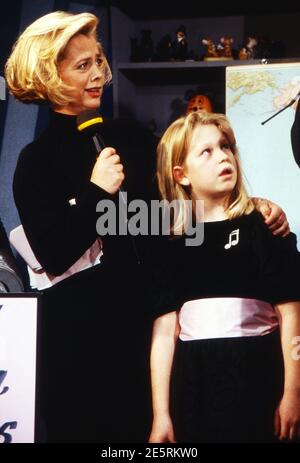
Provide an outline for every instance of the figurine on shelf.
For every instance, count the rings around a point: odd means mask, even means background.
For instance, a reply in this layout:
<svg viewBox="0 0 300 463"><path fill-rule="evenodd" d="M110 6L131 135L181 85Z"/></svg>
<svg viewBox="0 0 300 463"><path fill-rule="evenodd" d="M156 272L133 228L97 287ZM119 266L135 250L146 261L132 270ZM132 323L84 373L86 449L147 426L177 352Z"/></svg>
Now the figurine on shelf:
<svg viewBox="0 0 300 463"><path fill-rule="evenodd" d="M130 62L137 62L141 61L141 57L140 46L139 46L137 38L130 37Z"/></svg>
<svg viewBox="0 0 300 463"><path fill-rule="evenodd" d="M220 38L220 43L217 48L218 48L218 55L224 59L234 59L232 49L232 45L234 41L232 37L224 36Z"/></svg>
<svg viewBox="0 0 300 463"><path fill-rule="evenodd" d="M130 62L145 62L152 61L153 57L153 43L151 35L152 31L148 29L142 29L141 32L141 39L139 43L137 38L130 37Z"/></svg>
<svg viewBox="0 0 300 463"><path fill-rule="evenodd" d="M207 50L203 58L205 60L209 60L218 59L219 57L217 50L217 48L215 44L211 38L206 38L202 39L202 44L207 46Z"/></svg>
<svg viewBox="0 0 300 463"><path fill-rule="evenodd" d="M239 60L246 60L250 59L248 57L248 52L246 47L242 47L239 51L238 56Z"/></svg>
<svg viewBox="0 0 300 463"><path fill-rule="evenodd" d="M152 61L153 55L153 45L152 36L151 38L152 31L149 29L145 29L141 30L141 38L140 53L140 57L141 61L146 62Z"/></svg>
<svg viewBox="0 0 300 463"><path fill-rule="evenodd" d="M169 34L165 34L160 40L157 45L155 59L157 61L170 61L172 58L172 42L171 37Z"/></svg>
<svg viewBox="0 0 300 463"><path fill-rule="evenodd" d="M257 57L257 52L258 40L256 37L248 36L246 39L245 44L239 51L239 58L240 60L244 60L253 59Z"/></svg>
<svg viewBox="0 0 300 463"><path fill-rule="evenodd" d="M285 58L286 53L285 46L284 42L280 40L278 41L271 40L269 37L260 37L248 36L243 47L239 51L239 60L254 59Z"/></svg>
<svg viewBox="0 0 300 463"><path fill-rule="evenodd" d="M188 48L186 36L186 31L185 26L182 25L177 29L176 34L176 38L174 42L172 44L172 57L174 60L183 61L187 59L188 59Z"/></svg>

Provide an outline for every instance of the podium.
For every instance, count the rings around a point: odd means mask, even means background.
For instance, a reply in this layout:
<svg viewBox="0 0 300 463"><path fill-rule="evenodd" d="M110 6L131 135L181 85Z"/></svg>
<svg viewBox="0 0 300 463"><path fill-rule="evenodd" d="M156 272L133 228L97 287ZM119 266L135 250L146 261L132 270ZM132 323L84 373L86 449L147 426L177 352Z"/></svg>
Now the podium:
<svg viewBox="0 0 300 463"><path fill-rule="evenodd" d="M38 413L37 400L37 365L38 353L39 295L35 293L9 293L0 295L0 443L34 443L36 439Z"/></svg>

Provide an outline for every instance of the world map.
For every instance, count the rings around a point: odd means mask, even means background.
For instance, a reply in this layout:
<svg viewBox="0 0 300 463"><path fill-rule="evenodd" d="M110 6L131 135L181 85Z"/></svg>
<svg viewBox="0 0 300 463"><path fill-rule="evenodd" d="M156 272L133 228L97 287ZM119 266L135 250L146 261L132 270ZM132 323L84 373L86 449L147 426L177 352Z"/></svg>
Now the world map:
<svg viewBox="0 0 300 463"><path fill-rule="evenodd" d="M299 212L300 184L300 170L294 159L291 143L291 129L295 116L295 110L299 96L300 86L300 63L284 63L280 64L250 65L226 67L226 113L234 130L250 195L270 199L281 206L287 215L292 230L298 235L298 247L300 250L300 217ZM266 123L261 124L288 104L295 102Z"/></svg>
<svg viewBox="0 0 300 463"><path fill-rule="evenodd" d="M270 72L266 71L256 72L251 73L247 72L232 72L228 75L227 84L227 88L231 89L233 93L231 100L229 103L229 107L235 106L244 95L252 95L263 91L268 88L271 88L277 91L278 87L275 77Z"/></svg>

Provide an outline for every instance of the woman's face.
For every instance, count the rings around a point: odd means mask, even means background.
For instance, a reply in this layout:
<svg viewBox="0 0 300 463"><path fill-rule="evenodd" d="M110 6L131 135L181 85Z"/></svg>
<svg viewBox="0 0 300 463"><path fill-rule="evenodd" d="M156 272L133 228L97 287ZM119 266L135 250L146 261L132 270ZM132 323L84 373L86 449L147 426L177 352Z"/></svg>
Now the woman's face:
<svg viewBox="0 0 300 463"><path fill-rule="evenodd" d="M214 200L224 199L228 197L236 185L237 177L237 170L236 159L225 136L214 124L210 125L201 125L196 127L193 135L190 148L183 167L178 166L174 167L174 174L176 179L183 185L190 186L195 199Z"/></svg>
<svg viewBox="0 0 300 463"><path fill-rule="evenodd" d="M73 37L69 42L65 51L65 56L58 66L58 71L59 75L64 82L74 88L72 93L73 101L67 105L55 109L59 112L72 115L78 115L82 110L89 109L97 109L100 105L101 97L103 89L105 66L103 66L103 55L100 50L96 40L93 36L87 36L80 34Z"/></svg>

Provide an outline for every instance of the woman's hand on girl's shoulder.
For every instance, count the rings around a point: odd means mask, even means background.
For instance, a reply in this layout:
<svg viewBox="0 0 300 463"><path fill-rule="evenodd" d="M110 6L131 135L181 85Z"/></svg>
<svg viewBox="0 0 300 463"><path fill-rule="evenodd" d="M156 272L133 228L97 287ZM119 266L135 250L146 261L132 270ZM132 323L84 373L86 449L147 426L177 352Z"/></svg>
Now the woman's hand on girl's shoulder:
<svg viewBox="0 0 300 463"><path fill-rule="evenodd" d="M255 207L262 215L266 224L273 234L284 237L288 235L290 232L289 224L285 213L281 207L269 200L260 198L252 198Z"/></svg>

